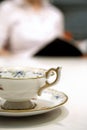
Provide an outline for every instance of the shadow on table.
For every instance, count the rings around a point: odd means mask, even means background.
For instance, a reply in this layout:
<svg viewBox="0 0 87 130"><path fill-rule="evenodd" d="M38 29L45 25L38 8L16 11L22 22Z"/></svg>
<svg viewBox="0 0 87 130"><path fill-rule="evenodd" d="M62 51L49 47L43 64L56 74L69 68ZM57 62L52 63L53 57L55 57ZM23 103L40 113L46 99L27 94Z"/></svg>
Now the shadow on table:
<svg viewBox="0 0 87 130"><path fill-rule="evenodd" d="M68 116L69 113L68 110L64 107L63 106L61 107L56 110L54 110L50 112L43 114L33 116L21 117L0 117L0 128L7 128L5 129L10 128L28 128L39 127L37 126L41 127L45 125L49 125L51 122L51 124L60 125L62 126L63 125L59 122L61 121Z"/></svg>

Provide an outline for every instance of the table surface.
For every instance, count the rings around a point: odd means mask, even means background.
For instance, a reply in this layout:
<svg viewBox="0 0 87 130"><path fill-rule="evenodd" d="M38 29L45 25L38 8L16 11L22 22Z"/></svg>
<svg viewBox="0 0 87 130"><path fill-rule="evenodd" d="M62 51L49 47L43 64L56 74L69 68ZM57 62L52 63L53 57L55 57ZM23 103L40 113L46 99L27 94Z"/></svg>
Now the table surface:
<svg viewBox="0 0 87 130"><path fill-rule="evenodd" d="M86 130L87 128L87 90L87 60L86 58L80 59L82 58L53 58L45 57L41 58L37 57L36 58L22 59L17 59L13 58L12 60L9 58L5 58L7 59L0 58L0 66L16 66L18 67L23 66L23 67L27 66L31 67L50 68L61 66L62 67L60 80L58 84L55 85L51 88L64 92L68 97L69 98L67 102L62 106L55 110L44 114L26 117L20 117L22 118L15 117L17 118L9 117L0 117L0 129L3 130L8 130L6 129L13 130L46 130L59 130Z"/></svg>

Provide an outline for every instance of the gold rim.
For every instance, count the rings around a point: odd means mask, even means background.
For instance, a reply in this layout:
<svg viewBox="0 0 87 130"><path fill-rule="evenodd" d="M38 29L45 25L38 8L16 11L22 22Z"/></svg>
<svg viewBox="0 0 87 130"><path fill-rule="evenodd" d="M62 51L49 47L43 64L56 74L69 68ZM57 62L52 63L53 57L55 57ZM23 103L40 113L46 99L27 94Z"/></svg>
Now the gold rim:
<svg viewBox="0 0 87 130"><path fill-rule="evenodd" d="M49 70L41 68L29 68L33 70L34 69L36 69L42 71L43 71L43 75L41 76L32 77L26 78L15 78L13 77L14 78L6 77L0 77L0 79L4 79L15 80L24 80L35 79L42 78L46 77L46 74L50 69ZM11 72L11 70L8 70L8 72ZM58 67L56 68L60 68L62 67ZM25 69L27 70L25 72L28 70L30 69ZM55 68L50 68L53 69ZM4 71L3 70L3 72L4 72ZM15 71L14 70L14 72L15 72Z"/></svg>
<svg viewBox="0 0 87 130"><path fill-rule="evenodd" d="M0 79L4 79L17 80L26 80L33 79L44 78L45 76L45 72L46 74L47 70L42 68L33 68L27 69L27 68L22 71L27 72L28 69L28 71L31 70L35 69L34 70L36 69L44 72L42 74L44 75L40 76L33 77L25 78L16 78L12 77L14 78L6 77L0 77ZM7 71L11 73L12 71L14 72L18 70L15 70L15 71L10 69L8 70ZM4 72L3 69L2 72Z"/></svg>

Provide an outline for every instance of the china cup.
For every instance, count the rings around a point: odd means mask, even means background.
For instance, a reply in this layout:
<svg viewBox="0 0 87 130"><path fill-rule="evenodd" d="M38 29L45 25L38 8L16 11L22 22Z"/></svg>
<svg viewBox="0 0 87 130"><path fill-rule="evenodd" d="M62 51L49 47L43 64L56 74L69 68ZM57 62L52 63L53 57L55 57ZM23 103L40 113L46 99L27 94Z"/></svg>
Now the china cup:
<svg viewBox="0 0 87 130"><path fill-rule="evenodd" d="M41 95L42 91L47 88L53 86L58 81L60 74L60 67L56 67L58 68L51 68L47 70L42 68L23 68L19 69L15 68L0 68L0 97L4 99L4 102L1 107L4 109L31 109L35 107L36 105L37 104L33 102L33 98L34 99Z"/></svg>

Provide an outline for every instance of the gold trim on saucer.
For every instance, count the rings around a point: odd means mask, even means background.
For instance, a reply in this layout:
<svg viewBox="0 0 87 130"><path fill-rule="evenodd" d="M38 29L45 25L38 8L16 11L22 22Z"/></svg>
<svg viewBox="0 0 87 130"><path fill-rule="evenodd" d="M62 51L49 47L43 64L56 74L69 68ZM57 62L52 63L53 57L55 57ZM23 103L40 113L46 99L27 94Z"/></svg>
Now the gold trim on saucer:
<svg viewBox="0 0 87 130"><path fill-rule="evenodd" d="M50 107L49 106L47 107L48 106L44 107L43 106L39 108L37 107L38 105L37 103L37 106L33 109L19 110L5 110L1 108L0 107L0 112L7 113L12 113L17 114L18 113L19 114L24 112L25 113L29 112L29 113L41 111L48 111L53 110L61 106L67 102L68 98L68 97L65 93L56 91L57 90L52 89L48 89L48 91L47 91L50 95L50 93L54 94L52 96L57 93L58 95L58 93L62 95L64 99L64 101L60 101L62 102L57 105ZM61 96L60 98L62 98ZM58 100L58 99L57 98L57 100Z"/></svg>

